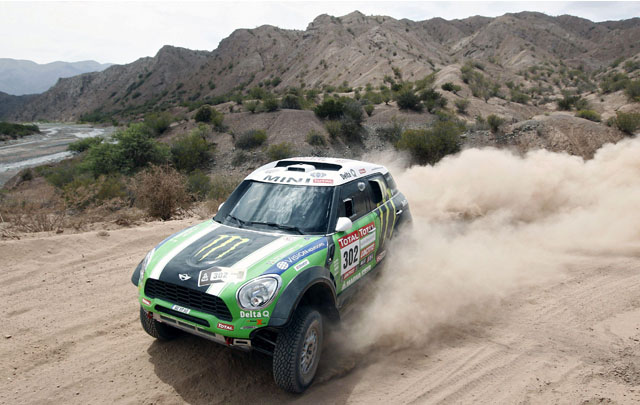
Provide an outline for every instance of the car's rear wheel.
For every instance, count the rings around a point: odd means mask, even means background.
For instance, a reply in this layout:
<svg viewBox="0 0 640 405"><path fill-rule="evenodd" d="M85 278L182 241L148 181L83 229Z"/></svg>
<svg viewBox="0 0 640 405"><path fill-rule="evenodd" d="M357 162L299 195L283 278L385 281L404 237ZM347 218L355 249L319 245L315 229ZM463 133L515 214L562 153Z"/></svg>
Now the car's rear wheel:
<svg viewBox="0 0 640 405"><path fill-rule="evenodd" d="M170 340L175 338L181 334L179 330L168 325L157 321L147 312L141 307L140 310L140 319L143 329L151 336L157 339L162 340Z"/></svg>
<svg viewBox="0 0 640 405"><path fill-rule="evenodd" d="M311 384L316 373L321 354L323 338L323 322L322 315L315 309L308 307L301 307L295 313L290 325L278 335L273 356L273 370L274 378L278 386L289 392L300 393L306 390Z"/></svg>

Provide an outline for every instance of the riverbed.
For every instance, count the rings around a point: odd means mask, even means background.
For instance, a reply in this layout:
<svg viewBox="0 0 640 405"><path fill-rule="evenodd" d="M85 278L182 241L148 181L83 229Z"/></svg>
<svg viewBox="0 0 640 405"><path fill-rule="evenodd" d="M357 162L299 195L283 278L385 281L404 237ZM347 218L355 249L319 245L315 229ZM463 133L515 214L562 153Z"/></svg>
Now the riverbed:
<svg viewBox="0 0 640 405"><path fill-rule="evenodd" d="M103 137L109 137L115 131L115 127L96 127L89 125L49 123L38 125L42 133L28 136L15 140L0 142L0 187L22 169L62 160L73 156L73 152L66 150L69 144L79 139L98 136Z"/></svg>

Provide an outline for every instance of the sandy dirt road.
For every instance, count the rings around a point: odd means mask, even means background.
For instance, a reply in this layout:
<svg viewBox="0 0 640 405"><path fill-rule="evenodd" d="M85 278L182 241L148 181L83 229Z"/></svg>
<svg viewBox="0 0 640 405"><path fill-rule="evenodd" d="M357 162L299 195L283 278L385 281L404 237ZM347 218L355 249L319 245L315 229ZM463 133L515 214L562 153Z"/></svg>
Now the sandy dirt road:
<svg viewBox="0 0 640 405"><path fill-rule="evenodd" d="M640 403L640 259L637 255L584 257L561 277L519 290L489 307L492 313L481 321L455 323L434 328L424 345L391 350L382 346L366 355L352 355L339 335L332 338L335 343L327 348L316 382L304 396L294 396L279 391L272 382L269 359L260 355L237 352L191 336L167 343L156 342L142 331L139 324L135 287L129 281L132 270L148 249L168 235L196 221L181 220L110 231L107 237L95 231L78 234L36 235L0 243L0 288L2 323L0 341L0 404L36 403L161 403L347 403Z"/></svg>

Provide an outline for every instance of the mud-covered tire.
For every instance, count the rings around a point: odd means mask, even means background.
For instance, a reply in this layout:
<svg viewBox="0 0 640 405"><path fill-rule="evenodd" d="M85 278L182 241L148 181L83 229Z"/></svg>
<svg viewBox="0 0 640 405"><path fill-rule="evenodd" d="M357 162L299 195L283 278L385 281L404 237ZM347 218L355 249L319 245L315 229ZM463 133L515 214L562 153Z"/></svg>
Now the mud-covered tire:
<svg viewBox="0 0 640 405"><path fill-rule="evenodd" d="M273 373L276 384L284 390L295 393L304 392L313 382L321 355L323 339L323 322L322 315L312 307L301 307L296 311L290 324L278 334L273 357Z"/></svg>
<svg viewBox="0 0 640 405"><path fill-rule="evenodd" d="M140 309L140 319L143 329L151 336L157 339L162 340L171 340L177 337L181 334L179 330L163 323L159 322L152 318L148 317L147 312L146 313L142 307Z"/></svg>

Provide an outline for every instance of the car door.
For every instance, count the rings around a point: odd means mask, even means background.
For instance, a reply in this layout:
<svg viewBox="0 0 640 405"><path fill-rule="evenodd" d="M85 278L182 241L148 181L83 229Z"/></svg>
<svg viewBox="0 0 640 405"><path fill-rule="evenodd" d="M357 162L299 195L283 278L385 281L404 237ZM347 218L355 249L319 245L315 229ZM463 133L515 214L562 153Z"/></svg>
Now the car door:
<svg viewBox="0 0 640 405"><path fill-rule="evenodd" d="M358 180L346 184L341 187L339 200L338 217L348 217L352 222L352 226L349 230L335 234L335 245L338 252L340 272L340 276L337 283L339 292L350 286L362 276L362 270L367 269L367 265L373 258L375 254L377 234L376 217L371 211L371 200L369 186L367 180Z"/></svg>

